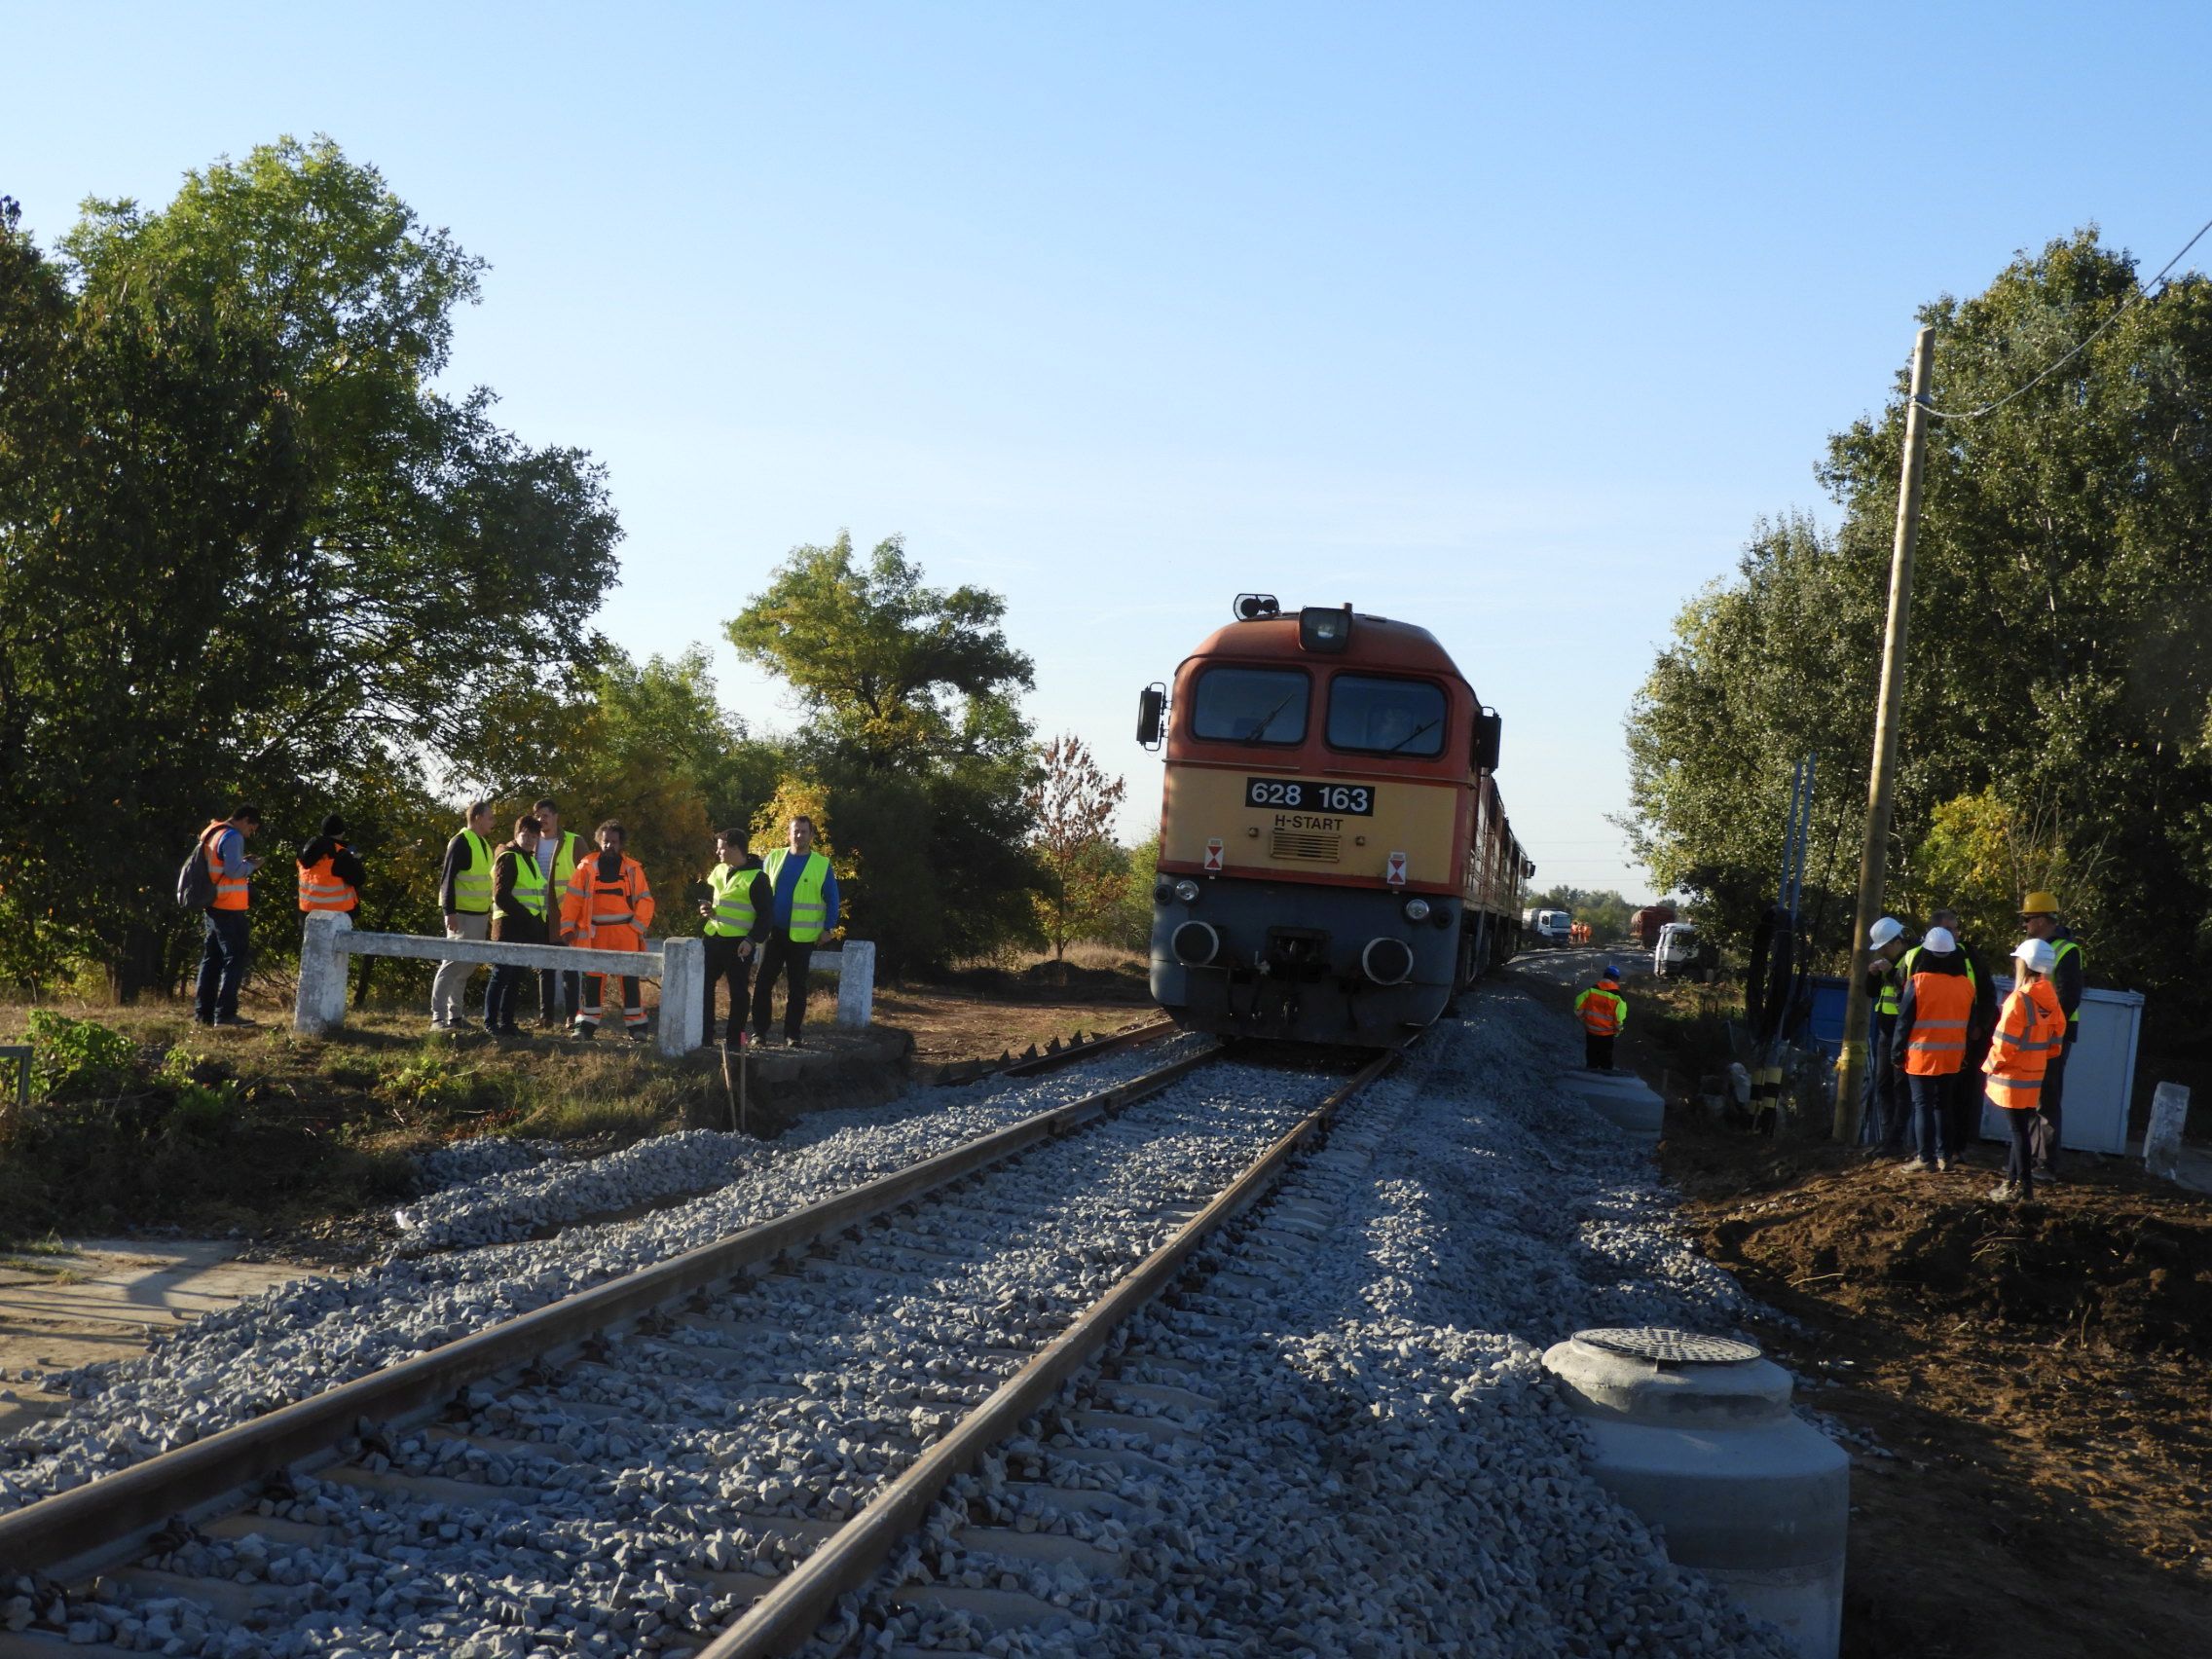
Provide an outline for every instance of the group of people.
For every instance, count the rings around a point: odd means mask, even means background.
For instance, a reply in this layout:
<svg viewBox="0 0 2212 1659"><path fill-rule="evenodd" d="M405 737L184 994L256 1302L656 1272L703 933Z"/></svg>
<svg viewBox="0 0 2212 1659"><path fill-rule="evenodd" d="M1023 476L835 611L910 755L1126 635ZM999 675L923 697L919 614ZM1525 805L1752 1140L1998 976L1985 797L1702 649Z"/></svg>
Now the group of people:
<svg viewBox="0 0 2212 1659"><path fill-rule="evenodd" d="M2024 937L2012 953L2014 985L2000 1007L1989 968L1963 940L1956 912L1937 909L1924 938L1908 944L1904 926L1894 917L1878 919L1869 933L1868 992L1874 1007L1862 1113L1862 1141L1882 1149L1902 1148L1909 1124L1914 1143L1906 1171L1947 1171L1977 1135L1983 1100L2000 1111L2010 1138L2007 1175L1989 1194L1997 1201L2027 1199L2037 1182L2056 1182L2067 1057L2079 1038L2085 957L2082 942L2060 920L2055 897L2041 891L2028 894L2020 906Z"/></svg>
<svg viewBox="0 0 2212 1659"><path fill-rule="evenodd" d="M2025 937L2012 952L2013 987L2001 1003L1990 968L1964 940L1956 911L1936 909L1925 936L1914 942L1896 917L1878 919L1869 933L1868 988L1873 1014L1862 1114L1862 1142L1881 1150L1902 1150L1909 1132L1914 1145L1903 1170L1948 1172L1978 1135L1984 1100L1999 1110L2010 1135L2007 1175L1988 1195L1997 1201L2026 1200L2038 1182L2056 1182L2068 1054L2079 1038L2085 956L2082 942L2060 920L2055 897L2040 890L2026 895L2020 916ZM1595 986L1581 990L1573 1006L1585 1035L1585 1064L1593 1070L1612 1071L1614 1045L1628 1015L1619 968L1607 964Z"/></svg>
<svg viewBox="0 0 2212 1659"><path fill-rule="evenodd" d="M510 838L493 846L494 803L474 800L446 850L438 885L446 939L640 952L656 914L656 902L642 866L625 851L626 830L617 819L599 824L588 847L563 826L559 802L544 797L513 822ZM776 979L785 980L784 1042L800 1048L814 945L839 924L840 897L831 861L815 846L813 822L802 814L788 825L788 845L755 858L742 829L718 830L708 899L697 905L705 938L702 1040L715 1042L717 993L726 984L729 1008L721 1041L736 1044L750 1021L756 1044L768 1041ZM525 980L537 982L537 1026L590 1041L608 1014L608 980L619 978L623 1029L632 1042L648 1039L639 977L495 965L478 1021L469 1020L463 1000L476 964L443 960L430 986L433 1027L458 1031L476 1024L498 1036L519 1036L518 1005ZM203 830L198 849L212 882L194 1012L203 1025L247 1026L237 1006L247 963L251 881L261 863L245 849L263 822L259 807L242 804ZM356 911L367 871L347 841L348 825L333 814L297 856L300 911Z"/></svg>

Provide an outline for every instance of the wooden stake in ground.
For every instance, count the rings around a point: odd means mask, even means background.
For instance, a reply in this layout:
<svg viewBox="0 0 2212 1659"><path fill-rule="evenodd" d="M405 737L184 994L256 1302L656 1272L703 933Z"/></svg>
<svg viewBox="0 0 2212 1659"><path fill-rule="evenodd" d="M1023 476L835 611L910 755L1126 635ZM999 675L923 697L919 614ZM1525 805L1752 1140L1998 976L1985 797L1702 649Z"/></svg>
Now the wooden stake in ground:
<svg viewBox="0 0 2212 1659"><path fill-rule="evenodd" d="M733 1132L746 1132L746 1114L740 1084L733 1083L731 1049L726 1037L720 1048L720 1066L731 1116L730 1127ZM739 1077L742 1082L744 1068L742 1050L745 1035L741 1032L739 1036L740 1052L739 1065Z"/></svg>
<svg viewBox="0 0 2212 1659"><path fill-rule="evenodd" d="M1852 947L1843 1041L1837 1068L1832 1132L1838 1143L1855 1145L1861 1128L1861 1098L1871 1000L1866 989L1867 935L1881 912L1886 876L1887 845L1891 824L1914 549L1920 513L1928 399L1935 329L1923 327L1918 334L1912 367L1885 642L1876 718L1873 755Z"/></svg>

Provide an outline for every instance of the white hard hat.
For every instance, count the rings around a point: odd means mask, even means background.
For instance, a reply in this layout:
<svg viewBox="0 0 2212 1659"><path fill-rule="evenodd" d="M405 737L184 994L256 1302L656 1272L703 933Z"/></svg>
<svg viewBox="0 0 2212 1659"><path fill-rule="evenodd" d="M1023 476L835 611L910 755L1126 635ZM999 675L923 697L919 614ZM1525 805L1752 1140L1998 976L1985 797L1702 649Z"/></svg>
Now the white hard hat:
<svg viewBox="0 0 2212 1659"><path fill-rule="evenodd" d="M1869 948L1880 949L1899 938L1903 932L1902 924L1893 917L1884 916L1871 926L1868 940Z"/></svg>
<svg viewBox="0 0 2212 1659"><path fill-rule="evenodd" d="M1953 953L1957 947L1955 938L1949 929L1938 926L1931 928L1922 940L1922 948L1929 953L1940 955Z"/></svg>
<svg viewBox="0 0 2212 1659"><path fill-rule="evenodd" d="M2046 940L2032 938L2023 940L2014 950L2013 956L2028 969L2047 975L2054 970L2056 957L2053 947Z"/></svg>

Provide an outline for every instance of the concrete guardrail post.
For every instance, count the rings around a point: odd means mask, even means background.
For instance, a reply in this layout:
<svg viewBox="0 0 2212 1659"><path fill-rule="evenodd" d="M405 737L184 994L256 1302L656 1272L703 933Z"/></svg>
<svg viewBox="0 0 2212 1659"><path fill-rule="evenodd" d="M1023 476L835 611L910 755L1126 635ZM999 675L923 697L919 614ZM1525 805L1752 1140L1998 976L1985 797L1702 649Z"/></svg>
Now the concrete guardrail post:
<svg viewBox="0 0 2212 1659"><path fill-rule="evenodd" d="M666 938L659 943L662 962L657 1051L666 1057L682 1057L700 1047L704 974L704 947L702 940L691 938Z"/></svg>
<svg viewBox="0 0 2212 1659"><path fill-rule="evenodd" d="M336 911L313 911L305 918L293 1026L302 1035L325 1036L344 1026L349 975L342 936L353 928L349 914Z"/></svg>
<svg viewBox="0 0 2212 1659"><path fill-rule="evenodd" d="M875 967L875 945L873 941L847 939L841 948L835 1023L843 1027L864 1028L870 1024Z"/></svg>

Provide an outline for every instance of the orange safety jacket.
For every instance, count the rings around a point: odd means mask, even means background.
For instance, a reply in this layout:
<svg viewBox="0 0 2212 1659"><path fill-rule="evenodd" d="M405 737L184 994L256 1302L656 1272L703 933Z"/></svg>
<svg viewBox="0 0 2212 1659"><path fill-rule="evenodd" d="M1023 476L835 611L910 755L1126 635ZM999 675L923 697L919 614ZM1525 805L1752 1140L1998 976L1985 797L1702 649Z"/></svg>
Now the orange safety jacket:
<svg viewBox="0 0 2212 1659"><path fill-rule="evenodd" d="M230 827L228 821L211 821L203 832L202 841L216 894L210 908L217 910L244 911L248 908L250 872L242 867L236 874L227 874L218 848L220 831Z"/></svg>
<svg viewBox="0 0 2212 1659"><path fill-rule="evenodd" d="M2006 1109L2026 1110L2039 1106L2041 1088L2050 1057L2064 1043L2067 1021L2053 986L2044 977L2016 987L2007 999L1982 1070L1987 1074L1987 1099Z"/></svg>
<svg viewBox="0 0 2212 1659"><path fill-rule="evenodd" d="M643 950L645 932L654 916L655 903L640 863L623 854L617 879L604 882L599 875L599 854L592 853L578 859L562 901L561 927L576 936L571 942L577 947L616 950Z"/></svg>
<svg viewBox="0 0 2212 1659"><path fill-rule="evenodd" d="M1617 993L1617 981L1604 979L1597 987L1583 991L1574 1005L1588 1035L1609 1037L1616 1035L1625 1019L1625 1003Z"/></svg>
<svg viewBox="0 0 2212 1659"><path fill-rule="evenodd" d="M1908 1075L1933 1077L1956 1074L1964 1066L1967 1027L1974 997L1973 981L1964 974L1914 973L1908 983L1909 1008L1900 1008L1900 1028L1906 1035L1903 1068Z"/></svg>
<svg viewBox="0 0 2212 1659"><path fill-rule="evenodd" d="M302 911L327 910L351 911L356 907L358 895L352 885L337 875L334 869L334 853L326 853L313 865L298 862L298 904Z"/></svg>

